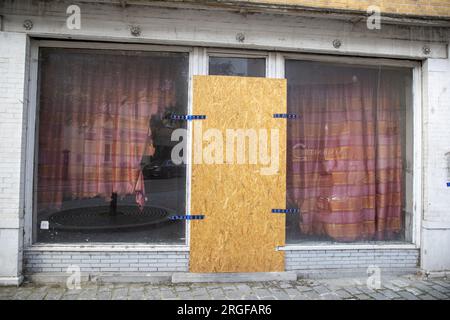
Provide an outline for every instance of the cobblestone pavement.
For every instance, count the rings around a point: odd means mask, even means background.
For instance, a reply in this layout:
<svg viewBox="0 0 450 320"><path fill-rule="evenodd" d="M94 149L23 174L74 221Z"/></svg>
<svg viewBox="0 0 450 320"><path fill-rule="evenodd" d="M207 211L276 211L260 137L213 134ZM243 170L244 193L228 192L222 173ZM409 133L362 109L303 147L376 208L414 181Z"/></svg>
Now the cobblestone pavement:
<svg viewBox="0 0 450 320"><path fill-rule="evenodd" d="M119 300L126 299L224 299L272 300L277 299L314 300L318 299L329 300L343 300L347 299L362 300L370 299L383 300L393 299L398 300L450 300L450 279L442 278L425 279L415 276L382 277L380 289L369 289L364 278L349 278L314 280L303 280L284 282L220 283L167 284L101 284L89 283L81 284L81 289L68 290L65 286L54 285L43 286L26 283L19 287L0 287L0 300L16 299L49 300L79 299L77 300L96 299L104 300L115 299Z"/></svg>

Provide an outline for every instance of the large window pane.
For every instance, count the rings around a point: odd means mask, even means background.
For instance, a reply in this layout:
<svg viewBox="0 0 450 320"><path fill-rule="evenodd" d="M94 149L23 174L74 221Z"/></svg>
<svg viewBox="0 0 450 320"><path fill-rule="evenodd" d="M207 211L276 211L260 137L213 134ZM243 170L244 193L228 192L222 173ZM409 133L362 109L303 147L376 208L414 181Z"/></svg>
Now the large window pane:
<svg viewBox="0 0 450 320"><path fill-rule="evenodd" d="M288 121L287 180L287 207L300 209L300 214L287 215L287 243L311 240L318 240L348 242L352 241L403 240L405 233L405 212L406 204L404 167L411 151L407 148L407 112L411 98L411 69L361 67L314 62L286 60L286 76L288 83L288 112L300 114L299 120Z"/></svg>
<svg viewBox="0 0 450 320"><path fill-rule="evenodd" d="M255 77L265 77L265 59L263 58L225 57L209 57L209 74L212 75L240 76Z"/></svg>
<svg viewBox="0 0 450 320"><path fill-rule="evenodd" d="M187 109L188 67L188 55L184 53L166 53L127 51L44 48L40 49L40 81L38 149L35 228L38 242L135 242L184 243L186 222L169 220L170 215L181 215L185 213L185 167L170 162L171 150L175 142L171 142L171 132L177 128L186 126L184 122L169 120L172 113L185 114Z"/></svg>

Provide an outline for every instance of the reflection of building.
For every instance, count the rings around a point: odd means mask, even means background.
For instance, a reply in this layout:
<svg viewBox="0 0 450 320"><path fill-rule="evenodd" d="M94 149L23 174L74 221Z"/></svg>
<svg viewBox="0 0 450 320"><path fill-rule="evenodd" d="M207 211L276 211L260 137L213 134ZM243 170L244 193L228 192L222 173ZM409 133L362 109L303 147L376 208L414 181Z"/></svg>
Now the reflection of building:
<svg viewBox="0 0 450 320"><path fill-rule="evenodd" d="M39 51L43 48L93 48L110 52L128 51L131 61L137 61L141 52L164 52L163 56L180 57L179 71L175 73L183 89L173 89L174 84L167 82L151 87L160 93L173 90L177 101L186 101L182 106L171 101L163 103L155 97L144 102L152 108L152 139L141 152L143 165L170 155L170 148L178 142L170 140L172 130L185 122L165 123L164 110L173 108L174 113L192 113L192 76L212 73L216 64L217 74L275 78L288 78L287 61L312 61L379 70L405 68L411 71L405 87L412 94L401 97L408 108L401 120L405 129L401 152L409 155L402 165L404 196L403 202L405 232L404 239L393 242L336 243L304 239L280 248L285 254L285 270L306 274L327 268L335 272L355 270L364 272L368 264L379 265L384 272L403 272L421 270L428 272L448 272L450 268L450 244L449 187L447 123L450 115L445 104L449 99L449 76L450 6L443 2L438 6L426 1L404 0L404 6L397 6L397 1L382 1L382 30L367 29L365 3L354 1L334 1L308 8L302 6L312 1L246 1L228 1L216 7L215 1L187 6L181 2L171 3L180 10L167 9L164 4L141 1L139 5L130 2L124 9L108 0L101 4L102 15L98 15L100 4L81 0L82 30L67 30L61 23L66 17L67 2L46 1L53 14L42 13L40 2L20 1L3 1L0 5L0 71L0 160L0 283L18 283L25 272L65 272L63 257L69 251L71 257L84 259L83 272L189 271L189 239L178 237L175 245L170 241L141 244L145 231L129 238L128 248L80 240L66 243L37 243L33 237L39 227L36 223L35 166L41 155L34 142L38 140L34 129L39 127L37 93L41 89L38 74ZM175 179L156 179L147 184L161 205L166 201L184 208L186 184ZM111 176L107 164L114 160L113 145L108 143L98 144L98 134L88 130L72 131L66 126L64 136L84 141L84 149L102 154L100 161L105 168L104 176ZM60 147L61 179L66 182L74 175L95 175L96 169L79 167L68 170L73 164L89 161L86 152L77 153L66 140ZM112 267L102 260L105 245L125 264L130 250L155 261L152 265L137 261L138 266ZM344 157L349 153L299 147L295 154L301 162L322 157L328 166L337 157ZM122 70L125 75L142 74L137 83L162 76L160 71L146 69L145 62L132 71ZM335 176L344 181L349 177L334 173L321 178L332 186ZM129 24L138 24L143 31L139 37L132 36ZM23 29L23 20L41 21L30 30ZM85 90L72 92L76 98L89 96L93 91ZM71 78L60 70L49 70L63 80ZM312 85L314 76L302 77L303 86ZM112 122L103 127L94 123L93 128L102 127L106 138ZM362 79L348 78L345 84L350 87ZM81 76L87 77L88 69L76 68ZM344 205L338 201L325 203L324 207L335 205ZM112 63L107 69L116 70L122 65ZM343 85L342 80L335 84L330 77L328 85ZM192 180L187 182L188 189L197 182ZM394 127L387 126L387 131L394 132ZM100 261L95 267L90 260ZM239 110L223 120L239 114ZM82 42L71 42L74 37ZM61 263L53 263L48 257Z"/></svg>

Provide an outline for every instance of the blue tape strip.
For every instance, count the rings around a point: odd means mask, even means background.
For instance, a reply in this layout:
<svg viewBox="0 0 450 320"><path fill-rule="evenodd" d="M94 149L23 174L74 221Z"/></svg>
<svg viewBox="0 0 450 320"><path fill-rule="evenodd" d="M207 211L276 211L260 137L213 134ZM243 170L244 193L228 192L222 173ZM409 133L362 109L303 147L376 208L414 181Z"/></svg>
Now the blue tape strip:
<svg viewBox="0 0 450 320"><path fill-rule="evenodd" d="M293 119L297 119L299 116L296 114L289 113L285 114L280 113L277 113L273 114L273 117L276 118L280 118Z"/></svg>
<svg viewBox="0 0 450 320"><path fill-rule="evenodd" d="M206 217L203 215L177 215L169 217L170 220L202 220Z"/></svg>
<svg viewBox="0 0 450 320"><path fill-rule="evenodd" d="M299 209L295 208L290 208L288 209L272 209L272 213L289 213L287 214L294 213L299 213Z"/></svg>
<svg viewBox="0 0 450 320"><path fill-rule="evenodd" d="M450 187L450 182L447 182L447 187Z"/></svg>
<svg viewBox="0 0 450 320"><path fill-rule="evenodd" d="M178 115L174 114L169 117L173 120L202 120L206 119L206 115Z"/></svg>

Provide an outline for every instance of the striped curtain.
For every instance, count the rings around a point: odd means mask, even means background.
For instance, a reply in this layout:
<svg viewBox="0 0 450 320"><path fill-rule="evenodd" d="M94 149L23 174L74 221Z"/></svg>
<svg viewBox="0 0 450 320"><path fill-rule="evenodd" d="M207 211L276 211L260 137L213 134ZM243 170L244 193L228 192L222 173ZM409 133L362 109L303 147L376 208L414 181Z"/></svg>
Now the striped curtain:
<svg viewBox="0 0 450 320"><path fill-rule="evenodd" d="M394 70L353 68L305 63L301 67L301 74L288 78L288 104L289 112L300 113L301 119L288 122L288 149L287 200L290 207L300 208L299 232L306 237L313 236L331 239L336 241L387 240L396 238L402 230L403 182L402 165L403 153L402 118L405 101L405 90L404 75Z"/></svg>
<svg viewBox="0 0 450 320"><path fill-rule="evenodd" d="M37 198L41 208L60 208L63 200L91 198L100 196L108 200L114 192L120 196L135 195L137 204L142 208L145 202L145 192L144 181L141 169L141 160L143 155L152 155L152 133L150 127L150 118L159 116L168 107L175 103L174 79L176 78L176 65L146 53L118 51L69 49L44 49L41 54L40 75L39 150Z"/></svg>

